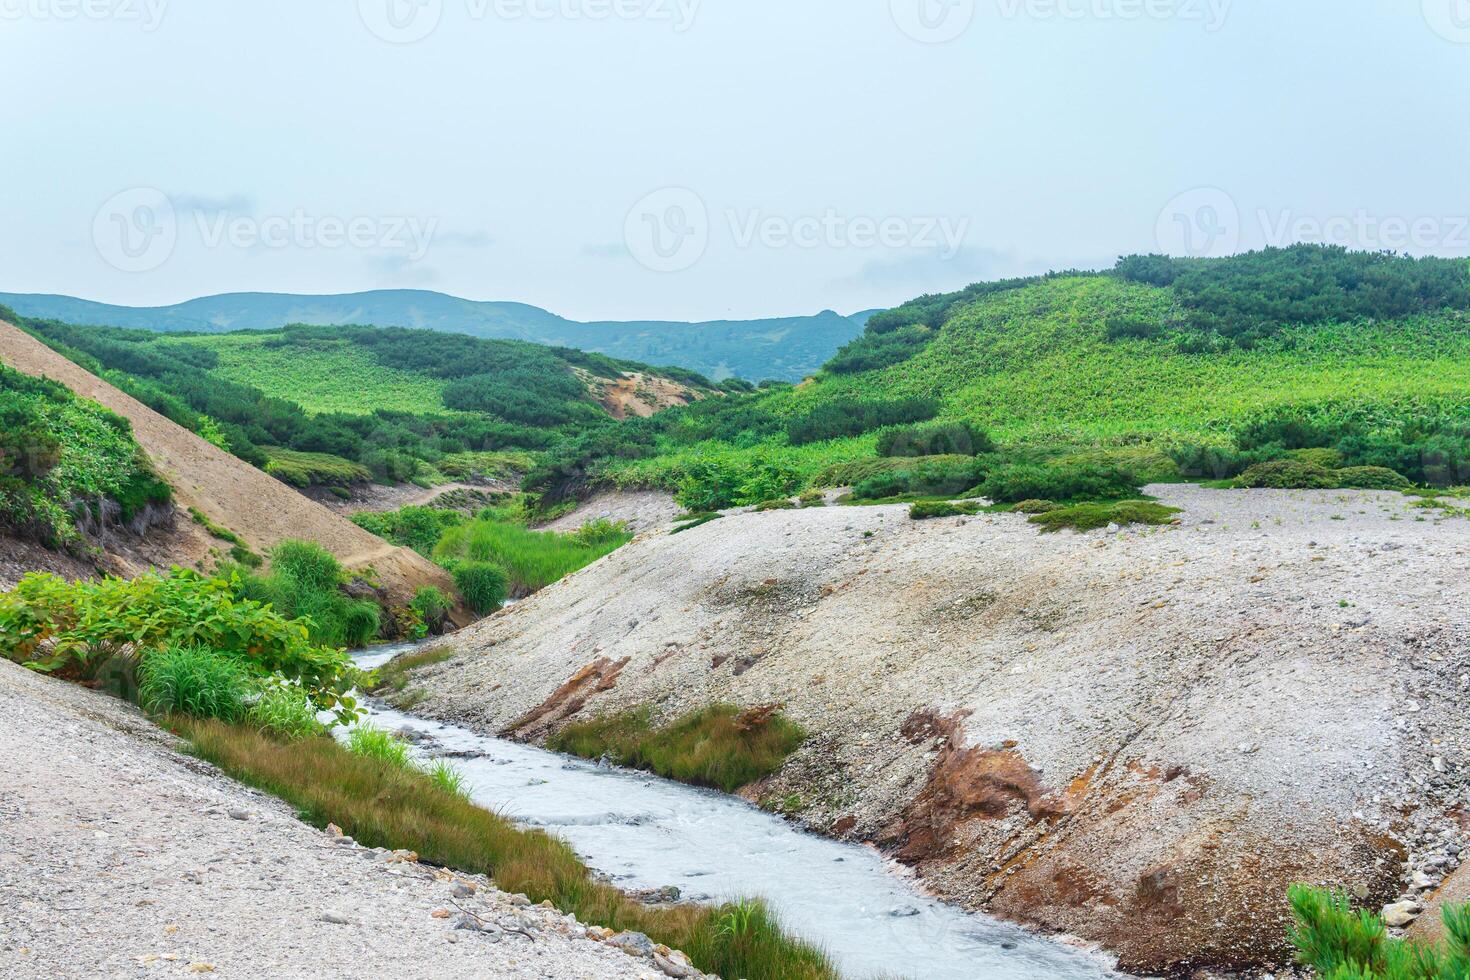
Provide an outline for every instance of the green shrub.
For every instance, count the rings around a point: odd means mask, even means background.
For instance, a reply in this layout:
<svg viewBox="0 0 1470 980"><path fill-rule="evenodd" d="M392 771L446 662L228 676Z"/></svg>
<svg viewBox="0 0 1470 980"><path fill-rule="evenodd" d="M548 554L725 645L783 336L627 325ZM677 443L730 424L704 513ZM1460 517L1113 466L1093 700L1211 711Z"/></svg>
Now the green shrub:
<svg viewBox="0 0 1470 980"><path fill-rule="evenodd" d="M410 747L408 743L395 735L384 730L367 724L353 726L348 735L347 747L350 752L397 768L410 769L415 768L410 753Z"/></svg>
<svg viewBox="0 0 1470 980"><path fill-rule="evenodd" d="M1442 915L1449 941L1437 947L1389 938L1382 920L1365 910L1353 913L1349 898L1297 884L1287 893L1295 921L1288 937L1297 950L1297 961L1326 980L1461 980L1470 975L1470 907L1446 905Z"/></svg>
<svg viewBox="0 0 1470 980"><path fill-rule="evenodd" d="M863 397L849 397L819 404L787 422L786 428L791 444L796 446L858 435L887 426L908 424L932 419L940 410L940 403L932 398L913 396L893 399L882 399Z"/></svg>
<svg viewBox="0 0 1470 980"><path fill-rule="evenodd" d="M481 561L463 561L456 564L452 573L456 586L472 610L481 615L487 615L500 609L507 599L509 580L505 570L497 565Z"/></svg>
<svg viewBox="0 0 1470 980"><path fill-rule="evenodd" d="M907 469L879 472L854 485L852 495L855 500L880 500L913 496L949 496L965 494L974 489L985 477L987 465L979 460L960 456L944 456L911 460Z"/></svg>
<svg viewBox="0 0 1470 980"><path fill-rule="evenodd" d="M317 486L343 486L372 482L373 474L366 467L330 453L306 452L276 447L265 447L268 460L264 471L287 483L302 488Z"/></svg>
<svg viewBox="0 0 1470 980"><path fill-rule="evenodd" d="M996 503L1016 503L1027 500L1042 499L1066 502L1114 500L1137 495L1141 489L1141 482L1136 474L1118 467L1087 465L1055 465L1011 464L992 469L979 488L979 493Z"/></svg>
<svg viewBox="0 0 1470 980"><path fill-rule="evenodd" d="M909 512L910 518L917 521L957 516L973 515L978 513L978 506L974 504L958 504L947 502L916 502L911 505Z"/></svg>
<svg viewBox="0 0 1470 980"><path fill-rule="evenodd" d="M726 515L719 513L698 514L686 515L677 520L683 523L678 523L671 529L670 534L677 534L694 529L722 518Z"/></svg>
<svg viewBox="0 0 1470 980"><path fill-rule="evenodd" d="M132 580L111 578L70 583L44 572L27 575L10 593L0 594L0 650L12 660L41 671L69 677L81 676L91 666L129 650L144 658L153 652L175 648L204 648L235 659L250 673L296 682L320 710L333 710L346 719L355 715L356 706L349 694L357 671L343 651L311 643L308 627L263 604L238 595L238 584L176 568L166 575L151 572Z"/></svg>
<svg viewBox="0 0 1470 980"><path fill-rule="evenodd" d="M1406 490L1412 487L1410 481L1398 473L1382 467L1360 466L1331 470L1295 459L1283 459L1255 465L1246 470L1236 482L1236 486L1248 488L1301 489L1359 489Z"/></svg>
<svg viewBox="0 0 1470 980"><path fill-rule="evenodd" d="M1332 470L1341 468L1346 464L1342 453L1335 449L1329 448L1304 448L1290 451L1285 455L1289 458L1325 469Z"/></svg>
<svg viewBox="0 0 1470 980"><path fill-rule="evenodd" d="M1012 512L1028 514L1044 514L1059 509L1061 505L1048 500L1032 499L1014 504L1011 508Z"/></svg>
<svg viewBox="0 0 1470 980"><path fill-rule="evenodd" d="M483 517L467 524L451 528L444 533L434 551L434 559L447 566L464 562L496 564L506 572L511 595L531 594L600 559L630 541L632 535L613 526L594 526L590 531L567 534L533 531L517 524Z"/></svg>
<svg viewBox="0 0 1470 980"><path fill-rule="evenodd" d="M364 512L353 515L351 520L359 526L393 544L410 548L427 557L432 557L434 549L445 531L468 522L468 518L456 512L427 507L411 506L394 511L381 513Z"/></svg>
<svg viewBox="0 0 1470 980"><path fill-rule="evenodd" d="M781 510L790 510L797 509L797 504L790 498L783 497L764 501L755 506L755 511L759 513L769 512Z"/></svg>
<svg viewBox="0 0 1470 980"><path fill-rule="evenodd" d="M744 710L731 705L715 705L686 716L665 727L653 728L647 709L570 725L547 740L551 750L594 759L610 755L619 765L648 770L668 778L730 792L773 774L806 738L803 730L772 707Z"/></svg>
<svg viewBox="0 0 1470 980"><path fill-rule="evenodd" d="M410 605L429 631L436 632L442 629L449 613L453 607L453 603L441 590L433 586L424 586L417 590Z"/></svg>
<svg viewBox="0 0 1470 980"><path fill-rule="evenodd" d="M326 646L356 648L366 646L381 630L380 608L374 601L350 598L341 591L347 577L336 557L314 542L283 541L271 551L272 566L269 575L241 577L241 595L269 604L288 618L306 620L312 641Z"/></svg>
<svg viewBox="0 0 1470 980"><path fill-rule="evenodd" d="M148 713L156 715L180 714L203 719L216 719L230 723L240 720L245 713L244 699L251 689L250 675L236 658L202 647L187 647L168 647L147 653L141 658L138 669L138 697L140 706Z"/></svg>
<svg viewBox="0 0 1470 980"><path fill-rule="evenodd" d="M826 500L825 493L821 490L815 488L804 491L799 495L798 500L799 505L803 508L820 507L825 506Z"/></svg>
<svg viewBox="0 0 1470 980"><path fill-rule="evenodd" d="M268 684L249 707L246 713L246 722L257 729L283 739L292 740L316 736L322 734L324 730L318 718L316 709L300 689L291 685L277 684Z"/></svg>
<svg viewBox="0 0 1470 980"><path fill-rule="evenodd" d="M953 422L888 429L878 436L876 452L879 457L928 457L942 455L974 456L996 450L994 441L986 431L969 422Z"/></svg>
<svg viewBox="0 0 1470 980"><path fill-rule="evenodd" d="M1031 516L1029 522L1040 526L1043 533L1053 533L1066 528L1084 532L1113 525L1124 526L1135 524L1154 525L1167 525L1173 522L1180 509L1164 506L1152 501L1132 500L1113 503L1087 503L1054 509Z"/></svg>

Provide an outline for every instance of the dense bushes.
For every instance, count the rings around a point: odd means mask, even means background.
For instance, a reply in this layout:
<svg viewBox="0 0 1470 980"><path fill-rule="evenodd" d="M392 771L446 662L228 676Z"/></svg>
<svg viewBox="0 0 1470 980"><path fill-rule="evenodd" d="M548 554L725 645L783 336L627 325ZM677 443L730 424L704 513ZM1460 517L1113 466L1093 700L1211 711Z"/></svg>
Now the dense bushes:
<svg viewBox="0 0 1470 980"><path fill-rule="evenodd" d="M1172 524L1180 510L1151 501L1128 500L1114 503L1091 502L1065 507L1049 507L1031 516L1029 522L1040 526L1044 533L1053 533L1068 528L1081 532L1117 525L1121 527L1135 524L1154 525Z"/></svg>
<svg viewBox="0 0 1470 980"><path fill-rule="evenodd" d="M408 547L427 557L432 558L434 549L445 531L466 521L458 512L429 507L411 506L390 512L362 512L352 516L353 523L400 547Z"/></svg>
<svg viewBox="0 0 1470 980"><path fill-rule="evenodd" d="M133 437L127 420L93 403L79 399L61 384L36 378L0 366L0 529L56 547L79 545L78 525L96 531L107 525L132 525L151 509L171 503L171 489L155 475Z"/></svg>
<svg viewBox="0 0 1470 980"><path fill-rule="evenodd" d="M900 425L931 420L940 410L940 403L933 398L908 397L895 399L848 398L822 403L789 420L785 426L791 445L798 445L860 435L886 426Z"/></svg>
<svg viewBox="0 0 1470 980"><path fill-rule="evenodd" d="M980 488L980 494L997 503L1015 503L1036 499L1063 502L1115 500L1138 495L1141 488L1139 478L1130 471L1116 467L1083 464L1071 465L1023 464L1000 465L989 472Z"/></svg>
<svg viewBox="0 0 1470 980"><path fill-rule="evenodd" d="M257 601L239 598L236 584L179 569L166 574L149 573L132 580L109 578L71 583L41 572L26 576L12 592L0 595L0 650L11 659L41 671L68 677L90 677L103 663L119 656L144 657L156 651L202 648L238 661L255 677L277 677L297 684L318 708L350 715L355 707L349 695L355 673L349 658L339 650L311 643L308 627Z"/></svg>
<svg viewBox="0 0 1470 980"><path fill-rule="evenodd" d="M912 504L909 511L909 516L912 520L919 521L958 516L975 515L978 511L978 504L955 503L942 501L921 501Z"/></svg>
<svg viewBox="0 0 1470 980"><path fill-rule="evenodd" d="M1250 466L1236 481L1236 485L1244 488L1406 490L1412 487L1411 482L1393 470L1379 467L1350 467L1331 469L1298 459L1282 459Z"/></svg>
<svg viewBox="0 0 1470 980"><path fill-rule="evenodd" d="M1171 288L1187 314L1178 329L1217 336L1247 348L1291 325L1397 318L1449 309L1470 310L1470 269L1463 260L1350 251L1339 246L1300 245L1273 248L1220 259L1175 259L1162 256L1129 256L1119 261L1114 273L1124 279Z"/></svg>
<svg viewBox="0 0 1470 980"><path fill-rule="evenodd" d="M325 453L295 451L276 447L268 447L263 450L267 459L265 471L280 480L300 488L317 486L336 487L347 487L353 484L371 482L373 475L366 467L338 456Z"/></svg>
<svg viewBox="0 0 1470 980"><path fill-rule="evenodd" d="M974 456L994 451L995 444L988 432L971 422L952 422L890 429L879 435L876 452L879 457L924 457L944 455Z"/></svg>
<svg viewBox="0 0 1470 980"><path fill-rule="evenodd" d="M352 599L341 591L348 578L336 558L317 544L298 541L284 541L270 552L271 569L268 575L245 574L239 577L239 594L248 599L268 604L282 615L305 623L312 642L326 646L356 648L363 646L378 635L380 628L380 608L375 602L363 599Z"/></svg>
<svg viewBox="0 0 1470 980"><path fill-rule="evenodd" d="M856 500L880 500L910 496L950 496L964 494L976 488L986 477L986 465L981 461L966 457L931 457L923 460L914 460L911 466L904 469L881 471L854 484L852 494Z"/></svg>

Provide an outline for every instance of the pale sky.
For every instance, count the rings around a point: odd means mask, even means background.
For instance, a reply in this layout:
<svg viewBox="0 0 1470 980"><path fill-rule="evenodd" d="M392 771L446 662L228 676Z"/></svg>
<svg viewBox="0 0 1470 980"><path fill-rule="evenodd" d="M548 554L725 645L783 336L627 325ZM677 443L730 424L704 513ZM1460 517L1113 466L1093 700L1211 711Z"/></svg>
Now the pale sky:
<svg viewBox="0 0 1470 980"><path fill-rule="evenodd" d="M756 317L889 306L922 292L1055 267L1108 265L1120 252L1218 252L1292 240L1332 240L1363 247L1470 256L1470 1L1422 0L0 0L0 217L0 291L57 292L128 305L156 305L219 292L250 290L326 293L407 286L539 305L575 319Z"/></svg>

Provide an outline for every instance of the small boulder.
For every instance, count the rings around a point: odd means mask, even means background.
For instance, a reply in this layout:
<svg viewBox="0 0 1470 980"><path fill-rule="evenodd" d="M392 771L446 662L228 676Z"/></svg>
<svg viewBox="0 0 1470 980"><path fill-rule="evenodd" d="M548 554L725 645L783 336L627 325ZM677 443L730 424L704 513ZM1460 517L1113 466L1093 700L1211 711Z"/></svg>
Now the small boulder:
<svg viewBox="0 0 1470 980"><path fill-rule="evenodd" d="M1421 909L1417 902L1407 900L1385 906L1382 912L1382 919L1387 926L1394 928L1403 928L1413 923L1419 916Z"/></svg>

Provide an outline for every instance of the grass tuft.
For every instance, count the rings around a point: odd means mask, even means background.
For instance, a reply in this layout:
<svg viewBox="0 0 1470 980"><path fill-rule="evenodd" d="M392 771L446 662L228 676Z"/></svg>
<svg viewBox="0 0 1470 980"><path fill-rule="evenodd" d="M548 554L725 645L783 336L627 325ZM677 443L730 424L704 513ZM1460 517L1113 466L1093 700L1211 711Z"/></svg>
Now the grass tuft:
<svg viewBox="0 0 1470 980"><path fill-rule="evenodd" d="M1133 500L1114 503L1091 503L1059 508L1031 516L1028 522L1041 526L1043 533L1053 533L1066 528L1084 532L1113 525L1145 524L1158 526L1172 524L1180 509L1165 506L1152 501Z"/></svg>
<svg viewBox="0 0 1470 980"><path fill-rule="evenodd" d="M646 709L569 725L548 740L548 748L594 760L609 755L618 765L647 770L678 781L732 792L775 773L806 738L804 730L771 707L746 710L728 704L712 706L686 716L665 727L654 728Z"/></svg>
<svg viewBox="0 0 1470 980"><path fill-rule="evenodd" d="M202 647L169 647L145 654L138 668L139 702L144 711L156 715L181 713L200 718L213 718L231 722L239 720L245 713L245 699L251 689L251 679L246 669L233 657Z"/></svg>

